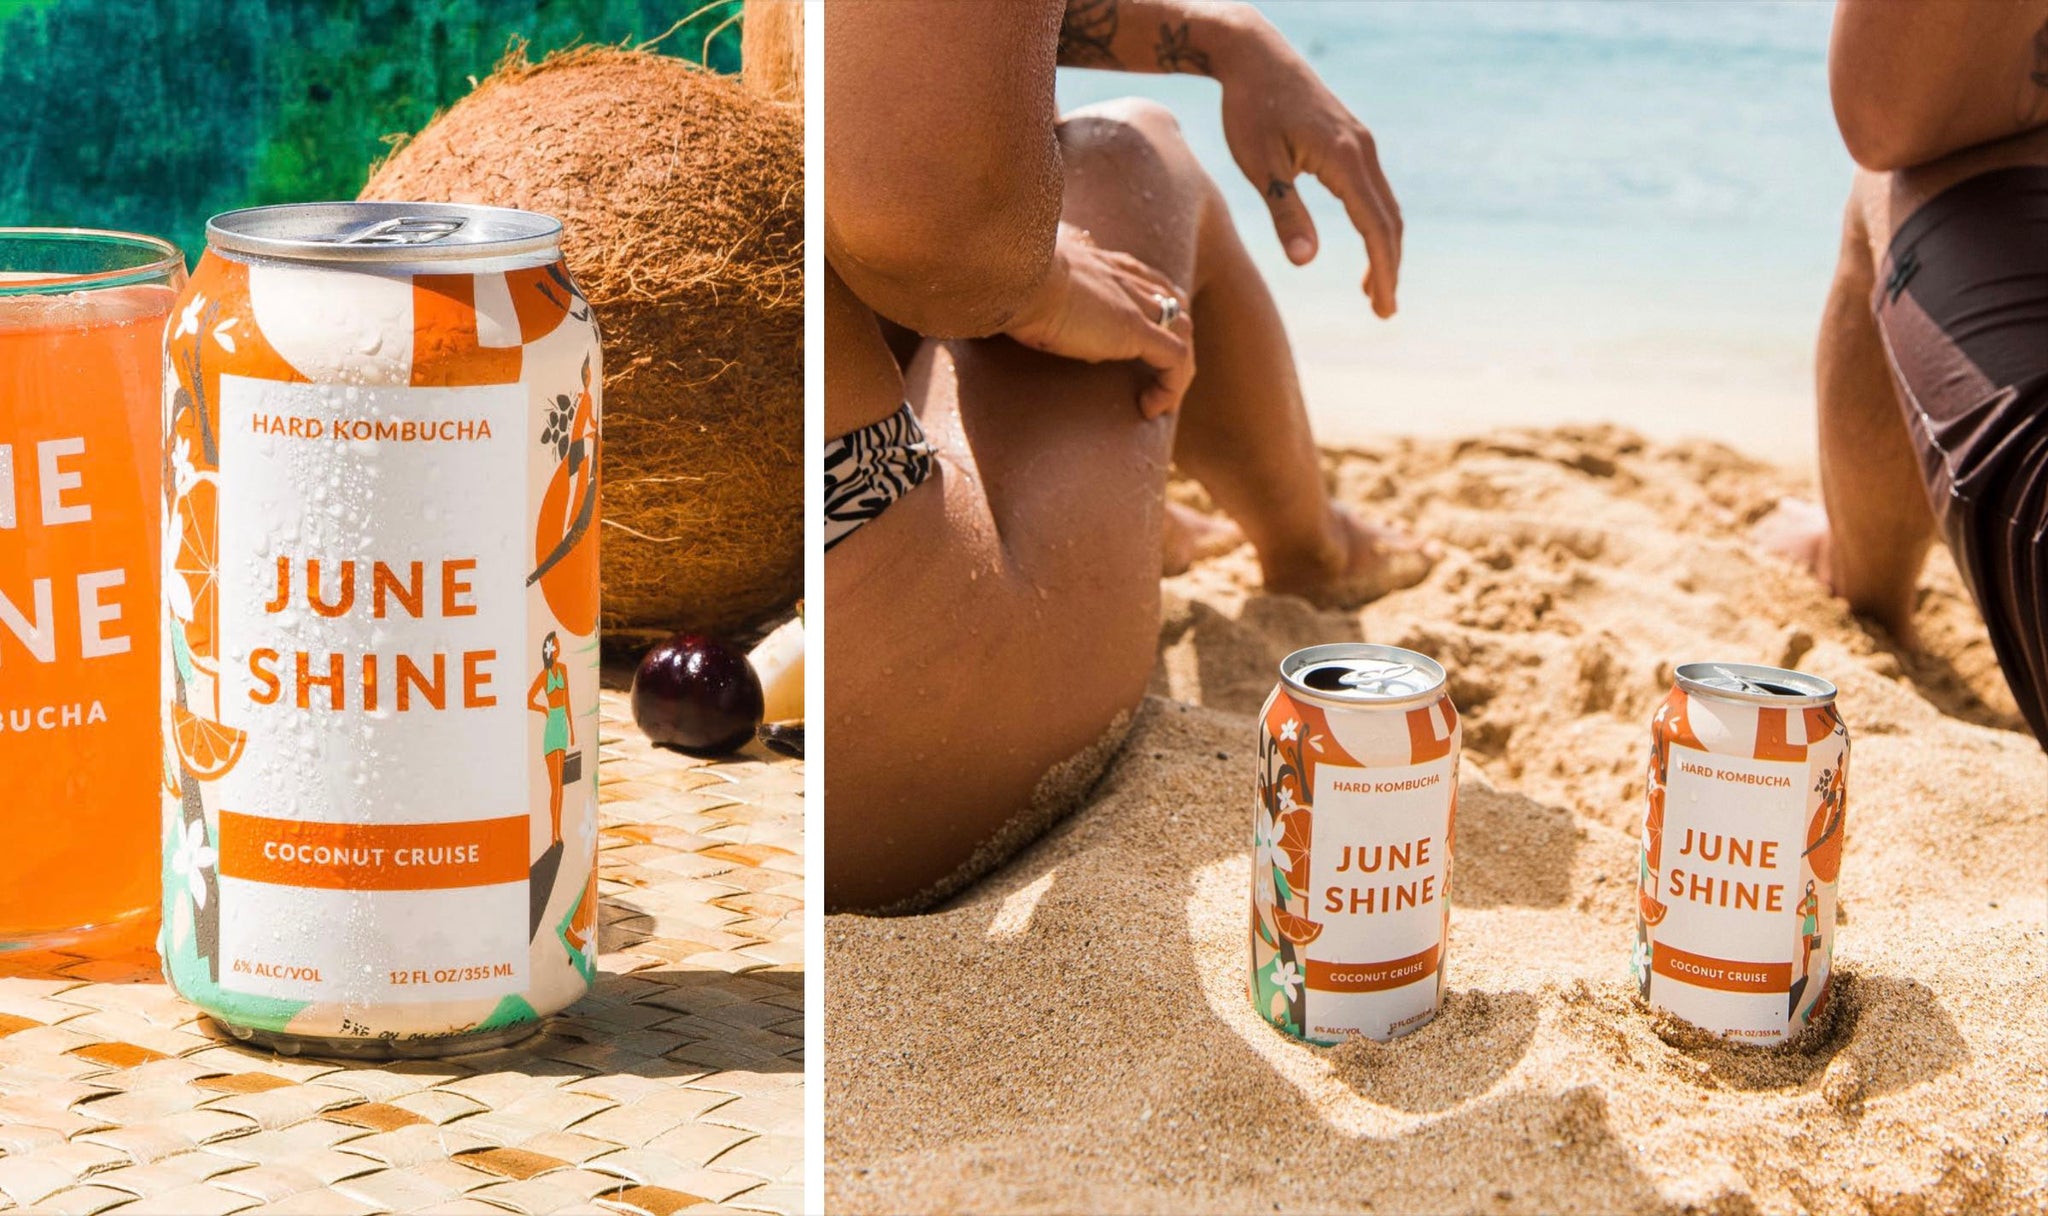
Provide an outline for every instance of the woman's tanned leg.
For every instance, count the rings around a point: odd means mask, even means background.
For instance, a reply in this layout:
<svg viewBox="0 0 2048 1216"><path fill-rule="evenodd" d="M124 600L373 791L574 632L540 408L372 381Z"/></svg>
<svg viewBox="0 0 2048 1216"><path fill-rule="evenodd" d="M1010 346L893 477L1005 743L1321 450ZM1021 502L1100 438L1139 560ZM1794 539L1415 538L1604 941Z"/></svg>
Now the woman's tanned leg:
<svg viewBox="0 0 2048 1216"><path fill-rule="evenodd" d="M1146 421L1135 404L1144 374L1125 365L1091 365L1054 358L999 340L925 344L906 372L906 389L938 454L935 476L841 544L827 564L828 696L827 901L833 909L908 909L959 887L978 871L969 865L1036 827L1028 813L1048 774L1100 743L1142 698L1156 649L1164 489L1177 415ZM1116 181L1150 196L1146 210L1085 216L1098 243L1138 255L1183 283L1195 278L1197 234L1209 184L1137 140L1101 141L1067 151L1067 206L1078 214L1097 183ZM1083 789L1091 774L1080 771L1066 785Z"/></svg>
<svg viewBox="0 0 2048 1216"><path fill-rule="evenodd" d="M1258 551L1267 589L1329 600L1361 600L1419 580L1430 565L1423 546L1399 532L1363 526L1328 500L1286 330L1268 288L1247 252L1219 193L1208 183L1197 241L1196 281L1181 284L1191 297L1198 371L1184 403L1174 449L1175 465L1204 485L1219 508L1235 520ZM1094 216L1143 213L1151 202L1112 172L1119 159L1114 145L1139 140L1185 175L1204 181L1170 111L1153 103L1126 100L1078 111L1062 123L1062 145L1070 151L1104 145L1102 177L1068 206L1068 219L1087 228Z"/></svg>
<svg viewBox="0 0 2048 1216"><path fill-rule="evenodd" d="M1239 478L1213 467L1212 493L1276 549L1289 540L1289 527L1321 529L1328 509L1280 327L1213 307L1226 293L1257 289L1266 316L1272 312L1211 183L1163 115L1137 103L1081 111L1062 124L1066 221L1088 229L1099 244L1134 254L1170 276L1216 319L1213 335L1196 319L1198 360L1211 357L1181 413L1147 422L1137 412L1141 373L1122 365L1093 366L1044 356L1003 340L926 344L906 372L907 389L939 454L939 474L841 545L827 569L830 720L827 724L828 904L839 909L900 906L971 877L970 858L1000 856L1086 788L1095 768L1067 762L1102 743L1142 698L1156 654L1165 475L1172 460L1189 458L1175 434L1238 434L1232 456L1256 471ZM1277 425L1247 426L1261 409L1281 414Z"/></svg>

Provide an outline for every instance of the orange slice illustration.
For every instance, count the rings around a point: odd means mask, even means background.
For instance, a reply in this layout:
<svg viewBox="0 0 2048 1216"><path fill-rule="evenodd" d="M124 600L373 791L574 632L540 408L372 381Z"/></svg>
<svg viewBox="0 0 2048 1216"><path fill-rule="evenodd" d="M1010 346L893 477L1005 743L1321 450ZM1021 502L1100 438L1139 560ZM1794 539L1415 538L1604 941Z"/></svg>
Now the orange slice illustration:
<svg viewBox="0 0 2048 1216"><path fill-rule="evenodd" d="M1323 928L1321 924L1276 908L1274 914L1281 935L1291 942L1306 945L1319 936Z"/></svg>
<svg viewBox="0 0 2048 1216"><path fill-rule="evenodd" d="M186 648L197 658L214 658L218 573L217 544L217 486L212 480L202 480L193 485L189 493L177 500L178 549L173 562L173 572L185 581L193 606L191 620L185 623Z"/></svg>
<svg viewBox="0 0 2048 1216"><path fill-rule="evenodd" d="M1639 891L1639 905L1642 917L1646 923L1653 926L1662 922L1668 910L1667 906L1648 893Z"/></svg>
<svg viewBox="0 0 2048 1216"><path fill-rule="evenodd" d="M1822 882L1835 882L1839 875L1844 839L1842 816L1824 800L1808 825L1806 856L1815 876Z"/></svg>
<svg viewBox="0 0 2048 1216"><path fill-rule="evenodd" d="M1312 816L1307 806L1298 806L1293 810L1283 813L1277 821L1282 830L1277 849L1285 861L1285 871L1290 886L1298 892L1306 888L1310 880L1309 852L1312 833Z"/></svg>
<svg viewBox="0 0 2048 1216"><path fill-rule="evenodd" d="M229 772L240 759L246 744L246 733L191 713L183 707L174 705L172 709L173 736L182 764L199 781L213 781Z"/></svg>

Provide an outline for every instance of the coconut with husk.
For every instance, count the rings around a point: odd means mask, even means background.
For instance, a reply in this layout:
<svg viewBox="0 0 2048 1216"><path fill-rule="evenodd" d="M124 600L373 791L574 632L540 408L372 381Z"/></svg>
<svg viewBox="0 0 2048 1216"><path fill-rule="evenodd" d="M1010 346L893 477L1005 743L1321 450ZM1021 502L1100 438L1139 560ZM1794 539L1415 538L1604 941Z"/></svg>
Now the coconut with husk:
<svg viewBox="0 0 2048 1216"><path fill-rule="evenodd" d="M604 354L602 583L607 630L678 629L732 635L785 610L801 593L803 569L803 170L800 108L752 92L739 81L645 49L580 48L533 61L516 45L488 79L375 168L361 198L461 202L522 208L554 216L563 223L562 253L600 321Z"/></svg>

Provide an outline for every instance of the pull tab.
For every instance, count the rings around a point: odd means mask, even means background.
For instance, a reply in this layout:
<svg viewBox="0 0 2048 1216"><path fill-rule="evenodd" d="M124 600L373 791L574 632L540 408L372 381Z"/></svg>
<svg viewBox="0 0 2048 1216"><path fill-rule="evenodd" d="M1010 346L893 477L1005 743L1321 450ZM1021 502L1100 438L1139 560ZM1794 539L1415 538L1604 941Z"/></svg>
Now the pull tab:
<svg viewBox="0 0 2048 1216"><path fill-rule="evenodd" d="M1725 681L1732 685L1734 690L1752 694L1767 694L1778 691L1773 687L1749 679L1719 665L1710 665L1712 670Z"/></svg>
<svg viewBox="0 0 2048 1216"><path fill-rule="evenodd" d="M1339 683L1363 693L1375 693L1384 694L1401 679L1414 673L1416 669L1410 663L1381 663L1371 670L1354 669L1339 677Z"/></svg>
<svg viewBox="0 0 2048 1216"><path fill-rule="evenodd" d="M444 217L402 216L377 222L339 239L337 244L380 245L420 245L435 242L454 234L465 226L466 220Z"/></svg>

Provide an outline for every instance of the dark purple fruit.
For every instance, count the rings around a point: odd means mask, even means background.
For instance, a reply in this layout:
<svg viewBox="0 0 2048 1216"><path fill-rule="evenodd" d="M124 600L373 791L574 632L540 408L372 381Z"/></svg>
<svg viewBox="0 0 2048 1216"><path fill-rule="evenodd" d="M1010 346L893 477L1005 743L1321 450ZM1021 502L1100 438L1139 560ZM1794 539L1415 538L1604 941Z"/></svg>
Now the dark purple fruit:
<svg viewBox="0 0 2048 1216"><path fill-rule="evenodd" d="M654 742L697 753L714 754L735 751L753 738L763 716L763 694L759 679L743 654L711 638L680 632L648 651L637 668L630 694L633 715L640 728Z"/></svg>

